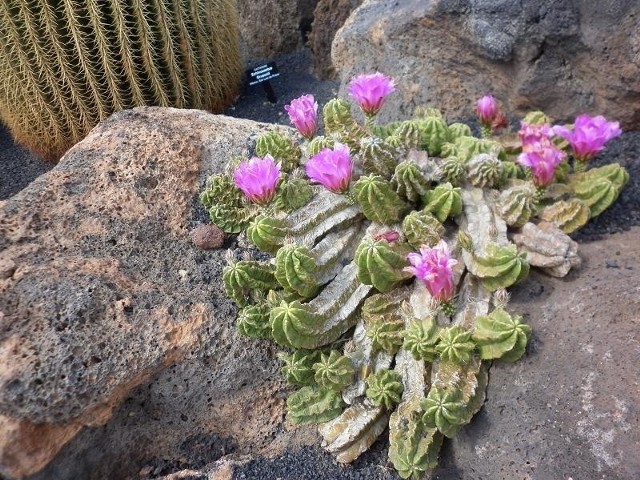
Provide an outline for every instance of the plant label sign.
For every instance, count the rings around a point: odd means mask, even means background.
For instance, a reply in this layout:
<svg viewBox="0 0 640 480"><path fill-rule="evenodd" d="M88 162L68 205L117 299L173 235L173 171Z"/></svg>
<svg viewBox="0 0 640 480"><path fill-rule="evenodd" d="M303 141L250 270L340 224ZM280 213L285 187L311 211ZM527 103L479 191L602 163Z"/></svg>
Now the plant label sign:
<svg viewBox="0 0 640 480"><path fill-rule="evenodd" d="M271 103L275 103L277 99L270 83L270 80L280 76L277 66L275 62L269 62L269 63L254 67L248 71L248 80L249 86L253 86L261 84L266 93L268 99Z"/></svg>

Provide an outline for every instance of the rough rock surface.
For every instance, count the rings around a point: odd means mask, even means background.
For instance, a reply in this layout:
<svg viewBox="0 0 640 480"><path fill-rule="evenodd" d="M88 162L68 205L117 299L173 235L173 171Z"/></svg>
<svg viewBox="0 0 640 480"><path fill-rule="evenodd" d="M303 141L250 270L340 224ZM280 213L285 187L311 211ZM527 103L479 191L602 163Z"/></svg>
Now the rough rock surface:
<svg viewBox="0 0 640 480"><path fill-rule="evenodd" d="M335 38L332 49L332 59L344 86L353 75L378 69L398 79L398 89L382 112L383 119L390 120L398 113L409 117L417 105L441 106L450 118L464 118L471 115L475 99L489 92L504 102L508 112L519 114L535 109L541 109L558 120L572 120L577 113L589 112L620 120L625 128L640 128L640 4L634 0L609 0L598 2L590 0L531 0L524 2L513 0L366 0L352 14Z"/></svg>
<svg viewBox="0 0 640 480"><path fill-rule="evenodd" d="M315 74L323 78L330 78L335 77L336 71L332 64L331 57L331 46L336 33L343 25L353 10L361 4L363 0L319 0L314 12L312 30L309 36L309 45L313 53L313 67Z"/></svg>
<svg viewBox="0 0 640 480"><path fill-rule="evenodd" d="M253 136L266 127L258 124L194 111L167 109L138 109L117 114L94 129L88 138L68 152L60 164L17 195L0 204L0 414L0 472L17 478L37 471L85 425L103 425L132 389L173 363L210 347L209 367L220 376L217 391L240 388L236 381L247 364L226 361L239 356L247 342L235 338L233 305L226 299L219 282L223 251L205 252L192 245L188 232L193 225L193 203L204 181L202 171L219 171L230 153L245 154ZM269 367L264 350L252 348L251 355Z"/></svg>
<svg viewBox="0 0 640 480"><path fill-rule="evenodd" d="M265 1L245 0L237 0L241 38L241 49L244 60L249 66L255 62L270 59L293 51L303 46L313 20L313 12L318 0L269 0Z"/></svg>

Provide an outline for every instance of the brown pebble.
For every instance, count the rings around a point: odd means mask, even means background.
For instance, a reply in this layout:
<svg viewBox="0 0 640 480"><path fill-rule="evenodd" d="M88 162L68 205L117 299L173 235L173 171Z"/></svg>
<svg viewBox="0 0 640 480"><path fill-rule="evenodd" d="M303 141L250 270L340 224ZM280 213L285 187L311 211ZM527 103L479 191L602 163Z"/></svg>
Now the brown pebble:
<svg viewBox="0 0 640 480"><path fill-rule="evenodd" d="M193 243L198 247L204 249L214 249L221 248L224 242L224 232L218 227L214 225L202 225L192 230L190 235Z"/></svg>

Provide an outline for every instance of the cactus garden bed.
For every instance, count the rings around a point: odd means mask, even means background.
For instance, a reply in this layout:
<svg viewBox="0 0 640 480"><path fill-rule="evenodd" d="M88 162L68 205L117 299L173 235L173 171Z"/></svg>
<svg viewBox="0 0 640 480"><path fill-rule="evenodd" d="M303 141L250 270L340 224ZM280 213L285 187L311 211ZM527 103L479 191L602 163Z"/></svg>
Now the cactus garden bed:
<svg viewBox="0 0 640 480"><path fill-rule="evenodd" d="M444 437L453 437L483 406L491 361L515 362L524 354L532 332L520 316L509 313L509 287L525 280L532 266L560 278L580 263L577 244L569 236L613 204L630 177L624 168L614 163L592 168L591 161L608 140L621 134L617 124L600 117L579 116L571 126L553 125L541 111L525 116L518 132L511 132L493 97L486 96L476 106L483 133L476 137L467 124L448 122L436 108L419 108L414 119L379 126L374 118L395 85L383 74L356 76L347 90L363 113L364 122L355 119L349 101L333 99L323 106L324 135L317 135L317 103L309 94L292 101L286 108L301 137L295 138L277 129L258 138L253 159L229 159L228 171L210 178L201 199L213 222L229 233L239 233L253 246L241 252L230 251L223 277L226 292L239 305L238 329L247 336L271 339L282 347L283 375L295 389L287 401L290 421L296 424L318 424L324 447L341 463L352 463L389 428L389 460L401 478L420 478L435 467Z"/></svg>

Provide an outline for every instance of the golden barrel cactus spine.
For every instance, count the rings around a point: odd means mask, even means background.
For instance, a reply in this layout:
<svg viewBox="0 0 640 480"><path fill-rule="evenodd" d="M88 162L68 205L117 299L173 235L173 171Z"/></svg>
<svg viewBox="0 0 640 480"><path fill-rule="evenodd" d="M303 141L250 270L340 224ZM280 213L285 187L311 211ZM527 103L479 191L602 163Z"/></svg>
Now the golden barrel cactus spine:
<svg viewBox="0 0 640 480"><path fill-rule="evenodd" d="M236 0L134 1L127 2L88 0L44 0L33 2L22 0L5 0L0 5L0 115L17 141L44 158L56 162L67 149L82 139L99 122L118 110L150 105L222 111L236 97L241 81L242 65L240 57Z"/></svg>

